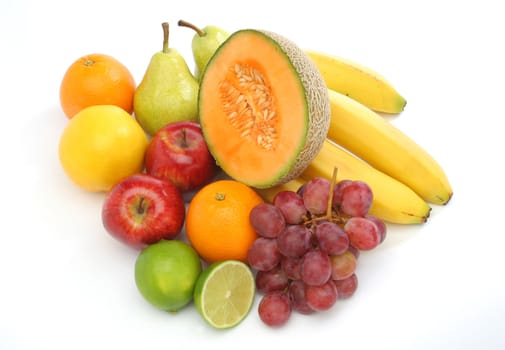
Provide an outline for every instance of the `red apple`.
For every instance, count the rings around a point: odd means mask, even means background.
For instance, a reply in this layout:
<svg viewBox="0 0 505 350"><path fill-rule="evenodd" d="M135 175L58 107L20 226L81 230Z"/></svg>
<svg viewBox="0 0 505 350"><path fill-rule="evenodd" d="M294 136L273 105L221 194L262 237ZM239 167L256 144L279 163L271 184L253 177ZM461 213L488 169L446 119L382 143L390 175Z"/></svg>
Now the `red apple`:
<svg viewBox="0 0 505 350"><path fill-rule="evenodd" d="M210 153L202 133L199 123L191 121L180 121L167 124L156 133L151 140L146 151L146 172L154 176L174 183L180 191L185 192L193 190L209 182L216 174L218 169L214 159Z"/></svg>
<svg viewBox="0 0 505 350"><path fill-rule="evenodd" d="M185 203L181 193L173 183L145 174L136 174L123 179L112 188L105 198L102 209L102 222L107 232L117 239L135 248L142 248L163 239L174 239L182 229L185 218Z"/></svg>

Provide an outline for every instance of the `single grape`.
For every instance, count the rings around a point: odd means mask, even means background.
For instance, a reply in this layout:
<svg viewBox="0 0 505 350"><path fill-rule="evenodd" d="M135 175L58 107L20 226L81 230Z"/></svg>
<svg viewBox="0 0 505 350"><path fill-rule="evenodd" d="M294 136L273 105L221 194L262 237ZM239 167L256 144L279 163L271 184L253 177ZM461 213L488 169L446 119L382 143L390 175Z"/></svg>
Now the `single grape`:
<svg viewBox="0 0 505 350"><path fill-rule="evenodd" d="M316 225L315 230L315 236L316 236L319 248L324 252L330 255L342 254L343 252L347 251L349 244L349 239L347 234L341 227L336 224L332 222L326 221L322 221Z"/></svg>
<svg viewBox="0 0 505 350"><path fill-rule="evenodd" d="M279 208L282 213L287 224L301 224L307 217L307 209L304 204L303 199L298 193L291 191L281 191L276 194L273 200L273 205Z"/></svg>
<svg viewBox="0 0 505 350"><path fill-rule="evenodd" d="M360 250L370 250L374 248L379 244L380 240L380 236L379 231L375 223L368 219L361 217L353 217L348 219L344 227L345 232L348 234L350 243L351 245Z"/></svg>
<svg viewBox="0 0 505 350"><path fill-rule="evenodd" d="M318 249L314 249L307 252L302 258L301 263L300 270L301 280L308 285L319 286L325 283L330 279L332 270L330 257L325 253Z"/></svg>
<svg viewBox="0 0 505 350"><path fill-rule="evenodd" d="M351 276L345 279L341 280L335 280L333 281L337 289L339 298L343 299L348 298L354 294L357 289L358 285L358 280L356 274L352 274Z"/></svg>
<svg viewBox="0 0 505 350"><path fill-rule="evenodd" d="M351 251L347 251L342 254L330 256L332 267L332 271L331 278L334 280L340 280L345 279L351 276L355 272L357 265L357 261L355 257Z"/></svg>
<svg viewBox="0 0 505 350"><path fill-rule="evenodd" d="M305 291L305 296L307 304L309 307L316 311L324 311L329 309L335 304L338 299L338 293L337 288L333 281L330 280L323 284L319 286L307 285Z"/></svg>
<svg viewBox="0 0 505 350"><path fill-rule="evenodd" d="M368 213L365 217L375 223L379 231L380 239L380 243L382 243L385 239L387 231L386 223L379 218L369 214Z"/></svg>
<svg viewBox="0 0 505 350"><path fill-rule="evenodd" d="M277 266L267 271L257 271L255 279L257 289L259 292L266 293L285 290L288 286L288 282L289 282L287 274L279 267L281 266Z"/></svg>
<svg viewBox="0 0 505 350"><path fill-rule="evenodd" d="M309 229L302 225L289 225L278 235L277 240L278 249L283 255L296 258L301 256L311 248L312 235Z"/></svg>
<svg viewBox="0 0 505 350"><path fill-rule="evenodd" d="M303 193L305 189L305 183L299 187L296 192L298 194L303 197Z"/></svg>
<svg viewBox="0 0 505 350"><path fill-rule="evenodd" d="M310 314L315 311L308 305L306 300L305 293L306 285L300 280L290 281L288 292L289 297L291 304L292 309L302 314Z"/></svg>
<svg viewBox="0 0 505 350"><path fill-rule="evenodd" d="M250 215L250 220L251 224L257 233L261 236L268 238L274 238L284 229L286 225L284 217L282 213L279 208L271 204L267 203L262 203L257 205L251 210Z"/></svg>
<svg viewBox="0 0 505 350"><path fill-rule="evenodd" d="M315 177L308 181L305 185L303 193L303 197L304 204L308 211L312 214L316 215L325 214L327 210L331 184L329 180L324 178L319 177Z"/></svg>
<svg viewBox="0 0 505 350"><path fill-rule="evenodd" d="M298 280L301 278L300 273L300 260L301 259L284 256L282 256L281 259L280 266L290 280Z"/></svg>
<svg viewBox="0 0 505 350"><path fill-rule="evenodd" d="M348 251L349 251L353 254L356 259L357 261L360 255L360 250L350 244L349 243Z"/></svg>
<svg viewBox="0 0 505 350"><path fill-rule="evenodd" d="M341 194L341 199L340 208L342 212L348 215L355 217L364 217L368 212L372 204L373 198L373 194L371 188L365 182L361 181L352 181L352 183L348 184L342 189Z"/></svg>
<svg viewBox="0 0 505 350"><path fill-rule="evenodd" d="M334 187L332 201L332 205L334 209L337 209L340 205L342 201L342 191L345 187L353 182L354 181L346 179L338 182Z"/></svg>
<svg viewBox="0 0 505 350"><path fill-rule="evenodd" d="M257 270L263 271L267 271L273 268L280 263L281 258L281 254L278 248L276 239L271 238L259 237L253 243L249 249L247 258L249 265Z"/></svg>
<svg viewBox="0 0 505 350"><path fill-rule="evenodd" d="M258 313L260 318L263 322L269 326L276 327L284 325L289 319L291 315L291 305L290 300L288 296L285 292L272 292L264 295L261 300L258 307Z"/></svg>

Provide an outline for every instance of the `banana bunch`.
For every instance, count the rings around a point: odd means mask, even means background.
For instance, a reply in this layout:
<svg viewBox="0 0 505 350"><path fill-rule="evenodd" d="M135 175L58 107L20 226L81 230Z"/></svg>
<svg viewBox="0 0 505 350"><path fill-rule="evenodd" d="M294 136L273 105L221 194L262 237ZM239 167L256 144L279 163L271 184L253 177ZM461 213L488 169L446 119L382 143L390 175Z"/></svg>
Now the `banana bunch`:
<svg viewBox="0 0 505 350"><path fill-rule="evenodd" d="M318 177L332 178L333 169L337 167L337 181L347 179L364 181L372 188L374 198L370 213L388 222L400 224L416 224L426 222L431 210L430 204L446 204L450 199L453 192L447 177L442 168L430 154L405 134L378 114L377 112L398 113L402 111L405 105L405 100L386 79L373 71L350 61L319 53L306 51L318 67L328 87L331 110L331 122L327 138L320 152L299 178L282 185L259 191L266 201L272 201L276 193L282 190L296 191L301 185L311 178Z"/></svg>
<svg viewBox="0 0 505 350"><path fill-rule="evenodd" d="M329 95L331 107L331 121L327 137L362 159L378 170L396 179L409 187L428 203L437 204L446 204L452 196L452 189L447 177L442 168L431 155L400 130L379 115L360 103L342 94L329 90Z"/></svg>

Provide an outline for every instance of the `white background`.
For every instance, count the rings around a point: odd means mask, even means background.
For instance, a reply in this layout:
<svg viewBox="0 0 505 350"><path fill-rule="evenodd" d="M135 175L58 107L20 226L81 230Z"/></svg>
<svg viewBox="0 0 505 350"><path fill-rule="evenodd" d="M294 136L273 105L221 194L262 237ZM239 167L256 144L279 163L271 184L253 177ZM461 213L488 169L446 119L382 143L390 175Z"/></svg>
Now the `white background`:
<svg viewBox="0 0 505 350"><path fill-rule="evenodd" d="M1 194L0 309L0 349L196 349L226 349L275 347L306 348L315 344L344 349L499 349L505 347L505 314L503 190L505 59L503 52L504 16L498 1L419 1L301 1L281 2L258 0L252 2L196 1L52 1L2 0L0 7ZM199 25L216 24L231 31L248 27L273 30L290 38L305 48L315 49L350 58L379 71L388 78L409 101L403 114L388 119L428 150L444 167L454 187L454 197L448 206L435 207L428 222L422 226L389 226L388 238L377 250L362 254L357 272L360 284L357 294L324 313L308 316L294 314L288 324L278 330L264 326L257 315L258 298L249 317L236 328L223 332L209 328L199 317L191 304L176 315L158 311L144 301L134 285L133 268L137 252L112 239L101 226L100 211L104 195L85 193L69 182L58 163L57 150L59 137L68 121L59 107L59 84L66 69L77 57L94 52L110 54L125 63L139 83L152 54L161 49L161 21L172 23L171 46L178 48L193 68L190 45L193 32L175 25L182 18Z"/></svg>

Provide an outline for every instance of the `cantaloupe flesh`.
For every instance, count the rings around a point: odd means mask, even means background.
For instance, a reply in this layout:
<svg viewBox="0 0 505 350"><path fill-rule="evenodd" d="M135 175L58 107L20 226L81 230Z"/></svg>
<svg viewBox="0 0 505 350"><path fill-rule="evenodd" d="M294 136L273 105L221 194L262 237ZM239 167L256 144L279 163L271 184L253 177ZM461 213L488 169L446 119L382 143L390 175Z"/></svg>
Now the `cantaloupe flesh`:
<svg viewBox="0 0 505 350"><path fill-rule="evenodd" d="M297 74L287 57L273 41L265 36L259 36L256 32L252 35L245 32L234 38L226 45L221 47L208 66L201 83L200 92L200 121L210 150L216 160L226 173L237 180L258 188L269 187L289 171L297 156L304 145L309 121L305 92ZM223 101L223 82L230 83L242 91L234 70L237 64L244 67L250 66L261 74L273 97L275 138L270 149L261 146L255 137L241 136L241 130L232 124Z"/></svg>

